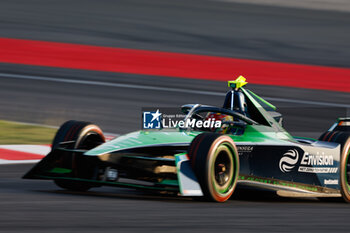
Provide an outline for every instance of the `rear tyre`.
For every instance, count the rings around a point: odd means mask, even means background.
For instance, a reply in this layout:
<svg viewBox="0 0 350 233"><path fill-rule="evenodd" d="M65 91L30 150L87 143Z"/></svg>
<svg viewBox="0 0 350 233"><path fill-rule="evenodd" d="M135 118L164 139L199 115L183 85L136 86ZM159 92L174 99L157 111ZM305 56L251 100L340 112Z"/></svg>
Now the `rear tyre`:
<svg viewBox="0 0 350 233"><path fill-rule="evenodd" d="M73 149L84 149L89 150L105 142L105 138L101 129L97 126L93 124L88 122L76 121L71 120L64 123L59 129L52 143L52 150L56 149L62 142L73 142ZM54 180L55 184L60 187L65 189L77 191L86 191L95 186L86 183L77 181L67 180L60 180L56 179L58 180ZM76 171L77 174L79 174L79 168L77 158L73 152L71 161L72 165L72 169Z"/></svg>
<svg viewBox="0 0 350 233"><path fill-rule="evenodd" d="M190 158L192 167L200 185L204 195L204 199L208 201L224 202L228 200L233 193L237 183L239 168L239 159L237 149L232 139L228 136L220 134L210 133L202 133L195 138L190 145L188 154Z"/></svg>
<svg viewBox="0 0 350 233"><path fill-rule="evenodd" d="M350 202L350 158L349 160L350 152L350 133L345 131L328 131L321 135L322 136L318 139L321 141L326 141L330 142L339 143L341 146L340 168L340 175L341 191L343 199L347 202Z"/></svg>

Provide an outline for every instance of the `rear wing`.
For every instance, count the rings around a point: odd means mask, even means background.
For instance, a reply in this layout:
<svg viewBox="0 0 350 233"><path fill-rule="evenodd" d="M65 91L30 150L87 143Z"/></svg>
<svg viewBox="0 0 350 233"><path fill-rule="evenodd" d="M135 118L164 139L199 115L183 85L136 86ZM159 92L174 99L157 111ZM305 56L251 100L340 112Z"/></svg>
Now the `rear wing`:
<svg viewBox="0 0 350 233"><path fill-rule="evenodd" d="M346 131L350 132L350 117L341 117L343 118L338 118L336 122L336 123L333 124L328 131Z"/></svg>

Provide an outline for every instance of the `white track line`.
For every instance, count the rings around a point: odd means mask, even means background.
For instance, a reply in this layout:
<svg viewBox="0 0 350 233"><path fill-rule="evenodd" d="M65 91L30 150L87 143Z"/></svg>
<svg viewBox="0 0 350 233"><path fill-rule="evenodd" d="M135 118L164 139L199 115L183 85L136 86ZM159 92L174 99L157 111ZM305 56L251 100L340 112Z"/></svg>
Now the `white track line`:
<svg viewBox="0 0 350 233"><path fill-rule="evenodd" d="M152 86L148 86L133 84L128 84L105 82L97 81L93 81L73 79L62 79L50 77L45 77L43 76L39 77L30 75L10 74L0 73L0 78L10 78L21 79L34 80L64 83L76 84L98 86L112 87L125 88L147 90L173 92L191 94L195 94L215 96L224 96L225 93L209 91L192 90L188 89L173 88ZM279 102L294 103L313 105L335 107L350 108L350 104L343 104L327 102L309 101L305 100L289 99L269 97L264 97L266 100Z"/></svg>
<svg viewBox="0 0 350 233"><path fill-rule="evenodd" d="M33 164L38 162L41 160L6 160L0 159L0 165L16 164Z"/></svg>
<svg viewBox="0 0 350 233"><path fill-rule="evenodd" d="M296 8L300 9L321 10L331 11L335 11L350 12L350 9L349 0L291 0L236 0L212 0L210 1L215 1L235 3L254 4L258 5L262 5L278 7Z"/></svg>
<svg viewBox="0 0 350 233"><path fill-rule="evenodd" d="M0 145L0 149L10 150L13 154L13 152L18 152L19 154L23 152L28 153L45 156L51 151L51 146L49 145ZM26 159L18 160L0 159L0 165L13 164L27 164L36 163L41 160L39 159ZM119 136L119 134L105 133L106 139L107 141L115 138ZM27 124L31 124L29 123L24 123Z"/></svg>
<svg viewBox="0 0 350 233"><path fill-rule="evenodd" d="M29 153L34 154L46 156L51 150L51 146L47 145L0 145L0 148L3 149L14 151Z"/></svg>
<svg viewBox="0 0 350 233"><path fill-rule="evenodd" d="M265 100L272 101L290 103L304 104L311 105L326 106L331 107L348 108L350 108L350 105L348 104L342 104L327 102L309 101L305 100L287 99L282 98L270 97L263 97Z"/></svg>

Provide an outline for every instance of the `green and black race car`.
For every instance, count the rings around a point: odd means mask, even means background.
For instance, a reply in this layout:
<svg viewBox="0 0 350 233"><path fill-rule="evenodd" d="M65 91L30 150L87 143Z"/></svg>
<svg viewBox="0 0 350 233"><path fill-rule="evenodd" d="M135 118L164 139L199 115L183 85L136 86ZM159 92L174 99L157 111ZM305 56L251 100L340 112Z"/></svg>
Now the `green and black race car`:
<svg viewBox="0 0 350 233"><path fill-rule="evenodd" d="M227 93L223 107L218 107L196 104L182 106L182 112L186 115L182 125L174 129L157 129L143 130L120 136L107 142L100 128L88 122L68 121L61 126L52 142L52 151L29 171L23 178L30 179L51 179L60 187L71 190L85 191L93 187L112 186L163 191L188 196L200 197L206 200L221 202L228 200L236 188L262 189L274 191L280 196L307 197L343 197L346 201L350 201L349 171L350 133L350 118L341 118L326 132L318 140L293 137L282 128L282 116L277 112L275 107L251 91L242 87L247 83L241 75L237 80L228 82L232 89ZM206 128L196 122L208 120L208 116L214 119L217 124Z"/></svg>

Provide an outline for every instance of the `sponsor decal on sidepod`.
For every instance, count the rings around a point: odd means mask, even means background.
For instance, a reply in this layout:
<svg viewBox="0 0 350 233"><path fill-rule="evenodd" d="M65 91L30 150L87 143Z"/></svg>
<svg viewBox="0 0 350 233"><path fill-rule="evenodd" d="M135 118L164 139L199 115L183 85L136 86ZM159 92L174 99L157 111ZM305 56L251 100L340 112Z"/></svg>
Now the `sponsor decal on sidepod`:
<svg viewBox="0 0 350 233"><path fill-rule="evenodd" d="M324 184L327 185L338 185L339 182L338 179L324 179Z"/></svg>
<svg viewBox="0 0 350 233"><path fill-rule="evenodd" d="M303 156L301 160L300 165L304 165L298 167L298 172L313 173L336 173L338 169L337 167L328 167L334 165L334 161L333 156L329 155L325 155L322 151L322 153L317 152L316 155L309 154L308 152L304 152ZM299 152L295 149L291 149L286 152L280 160L279 165L280 170L284 173L291 172L296 165L299 159Z"/></svg>
<svg viewBox="0 0 350 233"><path fill-rule="evenodd" d="M285 173L288 172L290 172L295 166L298 161L299 157L299 154L297 150L295 149L291 149L293 150L289 150L284 154L279 163L280 170Z"/></svg>

